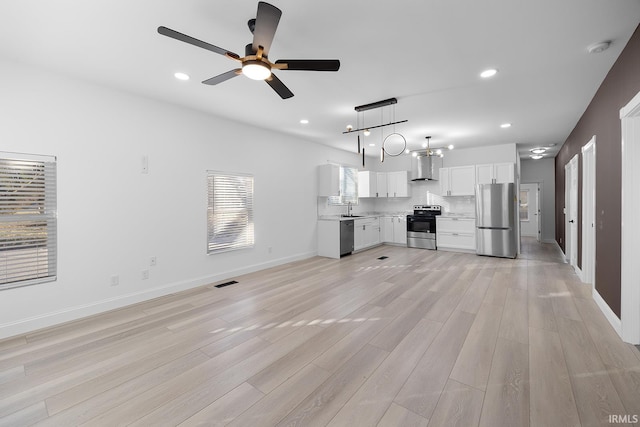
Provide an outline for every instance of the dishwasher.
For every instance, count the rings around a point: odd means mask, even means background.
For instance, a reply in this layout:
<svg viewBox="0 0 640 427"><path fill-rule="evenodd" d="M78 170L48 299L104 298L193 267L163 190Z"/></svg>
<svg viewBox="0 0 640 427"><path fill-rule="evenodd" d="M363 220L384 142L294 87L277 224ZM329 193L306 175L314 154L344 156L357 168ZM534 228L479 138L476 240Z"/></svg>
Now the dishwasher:
<svg viewBox="0 0 640 427"><path fill-rule="evenodd" d="M344 220L340 222L340 256L348 255L352 253L354 249L354 220Z"/></svg>

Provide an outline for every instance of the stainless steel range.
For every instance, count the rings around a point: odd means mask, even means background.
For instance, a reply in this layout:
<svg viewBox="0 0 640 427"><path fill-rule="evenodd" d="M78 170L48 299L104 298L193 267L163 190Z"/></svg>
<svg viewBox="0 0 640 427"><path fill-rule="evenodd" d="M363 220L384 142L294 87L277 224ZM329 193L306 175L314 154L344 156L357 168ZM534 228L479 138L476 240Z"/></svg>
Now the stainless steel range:
<svg viewBox="0 0 640 427"><path fill-rule="evenodd" d="M436 235L436 217L441 214L441 205L414 205L414 211L413 215L407 215L407 247L430 249L434 250L437 248Z"/></svg>

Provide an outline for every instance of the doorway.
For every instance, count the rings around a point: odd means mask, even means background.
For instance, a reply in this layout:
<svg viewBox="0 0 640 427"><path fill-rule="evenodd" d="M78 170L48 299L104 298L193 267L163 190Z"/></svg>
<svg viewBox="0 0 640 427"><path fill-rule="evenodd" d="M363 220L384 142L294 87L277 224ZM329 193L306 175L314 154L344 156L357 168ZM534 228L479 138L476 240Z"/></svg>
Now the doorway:
<svg viewBox="0 0 640 427"><path fill-rule="evenodd" d="M595 166L596 158L596 138L595 134L588 143L582 147L583 170L582 173L582 266L582 281L589 284L595 289L595 242L596 238L595 227L595 190L596 192L595 184L596 170Z"/></svg>
<svg viewBox="0 0 640 427"><path fill-rule="evenodd" d="M565 256L567 261L574 269L578 270L577 263L577 236L577 219L578 181L578 155L575 155L565 166Z"/></svg>
<svg viewBox="0 0 640 427"><path fill-rule="evenodd" d="M519 209L520 224L521 236L534 237L539 242L541 238L540 198L539 196L540 192L538 183L520 184L520 193L519 198L520 202Z"/></svg>
<svg viewBox="0 0 640 427"><path fill-rule="evenodd" d="M637 219L640 208L640 193L637 188L640 183L640 169L638 165L640 161L640 91L620 112L622 131L622 205L621 226L621 336L624 341L634 344L640 344L640 266L637 255L640 251L640 223Z"/></svg>

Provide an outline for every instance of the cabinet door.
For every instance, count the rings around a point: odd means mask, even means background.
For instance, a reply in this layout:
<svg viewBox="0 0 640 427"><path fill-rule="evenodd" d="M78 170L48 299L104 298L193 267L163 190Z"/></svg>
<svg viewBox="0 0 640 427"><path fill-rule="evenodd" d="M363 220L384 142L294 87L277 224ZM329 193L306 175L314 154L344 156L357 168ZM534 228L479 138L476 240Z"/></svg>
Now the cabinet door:
<svg viewBox="0 0 640 427"><path fill-rule="evenodd" d="M366 220L354 220L354 250L359 250L366 247Z"/></svg>
<svg viewBox="0 0 640 427"><path fill-rule="evenodd" d="M513 183L515 180L514 163L501 163L499 164L494 164L494 175L495 183Z"/></svg>
<svg viewBox="0 0 640 427"><path fill-rule="evenodd" d="M493 165L491 164L483 164L481 165L476 165L476 180L477 184L489 184L493 183L494 176Z"/></svg>
<svg viewBox="0 0 640 427"><path fill-rule="evenodd" d="M375 172L367 171L358 171L358 197L361 198L376 197L377 183L377 177Z"/></svg>
<svg viewBox="0 0 640 427"><path fill-rule="evenodd" d="M326 197L331 196L340 196L340 174L338 165L326 164L318 167L318 196L322 196Z"/></svg>
<svg viewBox="0 0 640 427"><path fill-rule="evenodd" d="M377 197L387 197L389 197L388 196L387 173L383 172L378 172L377 174L376 172L377 192L376 191Z"/></svg>
<svg viewBox="0 0 640 427"><path fill-rule="evenodd" d="M391 172L387 173L388 193L389 197L408 197L408 171L398 171L396 172Z"/></svg>
<svg viewBox="0 0 640 427"><path fill-rule="evenodd" d="M392 243L394 240L394 228L393 217L380 217L381 229L381 233L382 242L387 242Z"/></svg>
<svg viewBox="0 0 640 427"><path fill-rule="evenodd" d="M394 217L394 243L402 244L406 245L407 241L406 217L402 216Z"/></svg>
<svg viewBox="0 0 640 427"><path fill-rule="evenodd" d="M476 168L473 166L466 166L450 168L450 191L449 195L454 196L468 196L475 195Z"/></svg>
<svg viewBox="0 0 640 427"><path fill-rule="evenodd" d="M439 179L441 191L441 195L443 196L447 196L449 195L450 187L450 177L449 168L440 168L439 175Z"/></svg>

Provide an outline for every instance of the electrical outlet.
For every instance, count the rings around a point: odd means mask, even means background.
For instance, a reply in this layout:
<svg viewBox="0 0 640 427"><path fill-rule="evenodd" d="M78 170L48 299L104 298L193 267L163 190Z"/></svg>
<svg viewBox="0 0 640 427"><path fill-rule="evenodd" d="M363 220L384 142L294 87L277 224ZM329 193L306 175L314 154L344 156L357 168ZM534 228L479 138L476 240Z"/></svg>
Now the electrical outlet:
<svg viewBox="0 0 640 427"><path fill-rule="evenodd" d="M148 157L147 155L143 155L141 159L141 173L144 174L148 174Z"/></svg>
<svg viewBox="0 0 640 427"><path fill-rule="evenodd" d="M145 280L149 279L149 270L147 269L143 270L142 270L141 274L142 280Z"/></svg>
<svg viewBox="0 0 640 427"><path fill-rule="evenodd" d="M150 266L152 266L152 267L157 265L157 260L155 256L150 258Z"/></svg>
<svg viewBox="0 0 640 427"><path fill-rule="evenodd" d="M110 286L115 286L119 285L119 276L117 275L112 275L110 279Z"/></svg>

